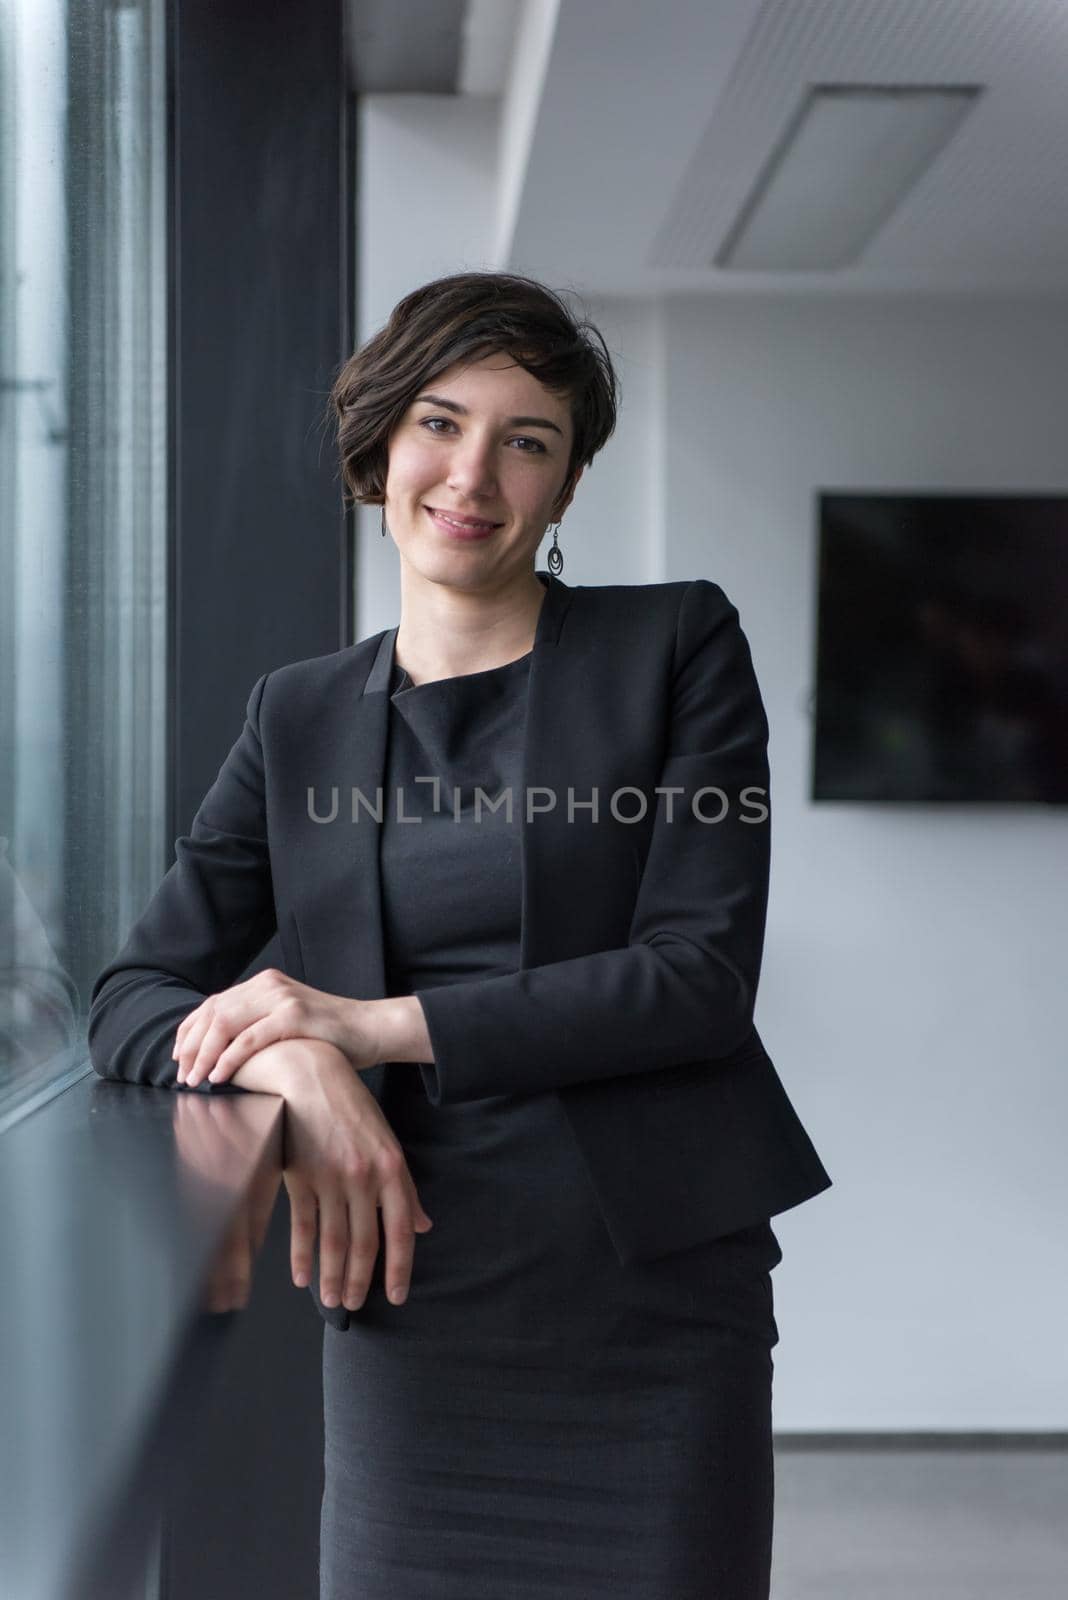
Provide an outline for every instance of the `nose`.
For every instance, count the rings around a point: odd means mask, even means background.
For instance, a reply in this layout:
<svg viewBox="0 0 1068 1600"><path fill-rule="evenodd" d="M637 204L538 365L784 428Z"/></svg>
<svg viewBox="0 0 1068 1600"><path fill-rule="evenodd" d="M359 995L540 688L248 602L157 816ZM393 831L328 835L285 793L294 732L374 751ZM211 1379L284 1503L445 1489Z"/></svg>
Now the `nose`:
<svg viewBox="0 0 1068 1600"><path fill-rule="evenodd" d="M496 492L496 478L494 460L494 448L491 439L481 440L472 433L458 442L450 453L447 481L450 490L458 495L487 496Z"/></svg>

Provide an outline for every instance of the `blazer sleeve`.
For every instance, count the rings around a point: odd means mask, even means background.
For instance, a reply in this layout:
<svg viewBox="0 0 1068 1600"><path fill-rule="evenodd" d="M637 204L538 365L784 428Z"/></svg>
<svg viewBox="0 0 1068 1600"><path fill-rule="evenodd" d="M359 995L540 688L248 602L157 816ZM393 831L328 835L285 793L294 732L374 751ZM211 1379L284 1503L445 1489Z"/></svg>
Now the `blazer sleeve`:
<svg viewBox="0 0 1068 1600"><path fill-rule="evenodd" d="M424 1013L435 1060L419 1066L431 1104L451 1103L508 1092L537 1093L584 1081L645 1072L731 1053L751 1031L763 947L770 865L770 811L767 720L738 612L718 585L700 578L684 589L678 616L668 743L658 789L682 788L682 794L657 794L655 819L626 946L489 978L416 991Z"/></svg>
<svg viewBox="0 0 1068 1600"><path fill-rule="evenodd" d="M275 910L267 840L263 754L258 723L267 676L258 679L248 701L245 724L192 822L189 834L176 839L176 859L114 960L96 978L92 991L88 1029L90 1059L99 1076L145 1085L174 1087L177 1069L172 1053L177 1026L205 997L233 984L275 932Z"/></svg>

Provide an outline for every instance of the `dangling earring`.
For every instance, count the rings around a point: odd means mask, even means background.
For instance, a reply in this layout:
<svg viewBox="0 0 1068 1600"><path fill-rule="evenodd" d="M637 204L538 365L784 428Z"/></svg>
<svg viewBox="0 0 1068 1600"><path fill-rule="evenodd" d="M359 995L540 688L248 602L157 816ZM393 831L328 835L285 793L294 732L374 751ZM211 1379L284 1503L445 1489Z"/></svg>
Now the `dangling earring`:
<svg viewBox="0 0 1068 1600"><path fill-rule="evenodd" d="M386 537L385 507L384 508L384 501L381 510L381 537Z"/></svg>
<svg viewBox="0 0 1068 1600"><path fill-rule="evenodd" d="M558 578L563 569L563 556L558 544L558 533L560 524L558 520L553 529L553 543L548 553L547 564L549 572Z"/></svg>

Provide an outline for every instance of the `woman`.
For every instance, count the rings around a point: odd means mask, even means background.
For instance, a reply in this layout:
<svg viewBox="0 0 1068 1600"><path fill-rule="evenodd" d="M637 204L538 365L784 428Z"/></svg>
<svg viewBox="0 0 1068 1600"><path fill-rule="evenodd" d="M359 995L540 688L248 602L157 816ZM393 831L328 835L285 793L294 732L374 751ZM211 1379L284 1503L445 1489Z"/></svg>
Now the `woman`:
<svg viewBox="0 0 1068 1600"><path fill-rule="evenodd" d="M559 527L584 470L614 428L617 383L603 339L545 287L519 276L470 272L417 289L342 370L333 389L345 486L357 502L378 504L401 557L400 624L341 652L267 673L252 690L246 724L153 902L94 989L90 1042L97 1071L141 1082L270 1090L284 1095L294 1281L310 1285L324 1318L325 1471L320 1594L333 1600L541 1597L750 1600L768 1596L772 1529L771 1348L777 1340L769 1273L782 1256L768 1219L830 1184L751 1025L766 913L769 850L765 716L735 607L708 581L572 589L560 579ZM286 968L235 981L277 926ZM535 572L534 555L551 522L550 573Z"/></svg>

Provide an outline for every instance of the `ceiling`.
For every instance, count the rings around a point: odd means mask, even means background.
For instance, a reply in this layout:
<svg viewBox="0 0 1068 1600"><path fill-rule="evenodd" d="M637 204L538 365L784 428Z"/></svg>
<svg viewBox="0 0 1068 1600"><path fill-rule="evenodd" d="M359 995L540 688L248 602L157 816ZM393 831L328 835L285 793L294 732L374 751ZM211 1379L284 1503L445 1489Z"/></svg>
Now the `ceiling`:
<svg viewBox="0 0 1068 1600"><path fill-rule="evenodd" d="M613 293L734 292L1068 292L1068 0L672 0L560 0L534 114L528 117L511 223L496 264ZM976 106L852 265L831 271L742 272L710 265L810 84L981 85ZM522 78L522 8L511 0L477 0L455 8L446 0L426 0L439 24L439 55L452 54L451 93L530 93ZM406 25L407 49L393 50L394 61L425 62L428 40ZM389 30L413 0L394 0L381 25ZM453 18L453 47L442 44L444 13ZM556 0L525 0L545 17Z"/></svg>

